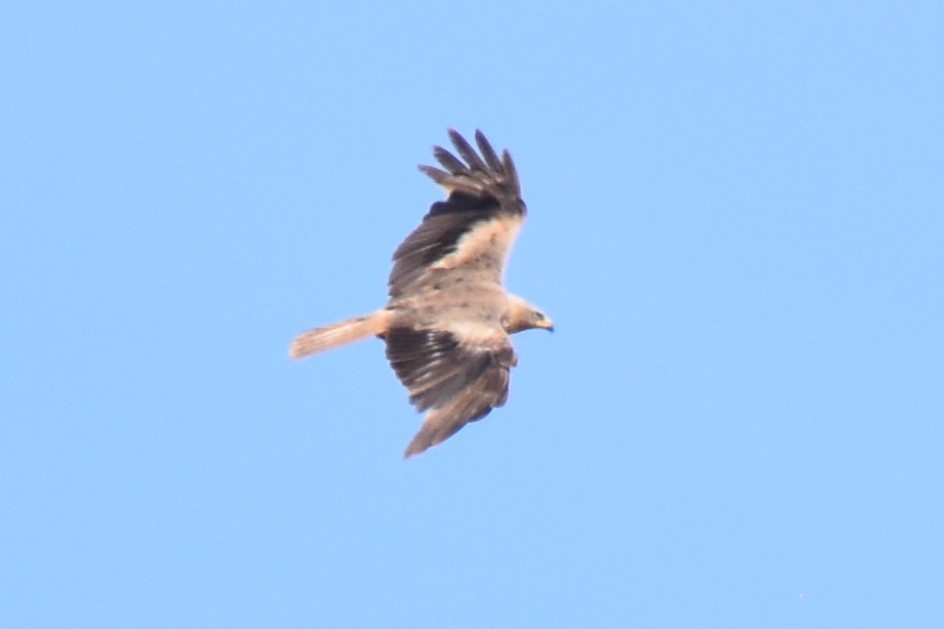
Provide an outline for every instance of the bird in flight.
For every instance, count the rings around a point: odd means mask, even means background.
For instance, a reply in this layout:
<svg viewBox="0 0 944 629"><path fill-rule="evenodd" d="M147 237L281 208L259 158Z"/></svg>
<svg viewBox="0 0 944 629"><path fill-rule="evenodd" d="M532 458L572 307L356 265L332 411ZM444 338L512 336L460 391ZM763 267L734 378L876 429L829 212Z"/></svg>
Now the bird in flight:
<svg viewBox="0 0 944 629"><path fill-rule="evenodd" d="M514 240L527 214L516 169L508 151L499 156L480 130L475 135L478 152L454 129L448 134L459 157L439 146L434 147L434 155L442 168L422 165L418 168L446 190L446 200L434 203L419 226L406 238L393 255L394 266L388 280L388 305L370 314L304 332L292 341L290 357L298 359L377 335L386 342L386 356L419 412L428 411L421 427L405 451L405 458L417 455L451 437L469 422L479 420L507 401L510 370L518 361L509 335L533 328L553 330L552 321L537 307L505 290L503 283L504 268Z"/></svg>

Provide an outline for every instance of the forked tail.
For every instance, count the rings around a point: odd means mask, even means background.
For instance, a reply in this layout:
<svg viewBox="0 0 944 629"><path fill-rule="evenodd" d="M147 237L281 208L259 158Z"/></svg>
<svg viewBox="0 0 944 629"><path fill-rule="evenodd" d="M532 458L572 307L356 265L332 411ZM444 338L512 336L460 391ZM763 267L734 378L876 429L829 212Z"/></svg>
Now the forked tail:
<svg viewBox="0 0 944 629"><path fill-rule="evenodd" d="M341 322L307 331L296 337L292 343L289 352L291 359L300 359L318 353L362 340L372 336L382 335L386 332L392 315L391 310L381 309L371 314L352 318Z"/></svg>

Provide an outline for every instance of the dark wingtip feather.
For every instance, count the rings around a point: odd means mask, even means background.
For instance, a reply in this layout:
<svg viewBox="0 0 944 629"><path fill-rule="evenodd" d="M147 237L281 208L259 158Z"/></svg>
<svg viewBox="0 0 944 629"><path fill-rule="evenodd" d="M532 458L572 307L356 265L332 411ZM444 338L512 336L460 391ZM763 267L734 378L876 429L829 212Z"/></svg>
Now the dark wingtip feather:
<svg viewBox="0 0 944 629"><path fill-rule="evenodd" d="M427 165L419 165L418 168L438 184L445 187L450 181L452 177L449 173L435 167Z"/></svg>
<svg viewBox="0 0 944 629"><path fill-rule="evenodd" d="M477 129L475 133L475 139L481 153L490 169L500 173L504 172L503 164L498 158L497 154L494 149L485 136L482 131Z"/></svg>
<svg viewBox="0 0 944 629"><path fill-rule="evenodd" d="M424 435L422 431L416 435L405 450L403 455L404 459L409 459L426 451L431 445L431 439L428 435Z"/></svg>
<svg viewBox="0 0 944 629"><path fill-rule="evenodd" d="M459 422L449 421L443 417L438 417L433 420L427 419L411 441L404 452L405 459L421 454L429 449L442 443L454 435L465 426L468 420Z"/></svg>
<svg viewBox="0 0 944 629"><path fill-rule="evenodd" d="M432 447L441 443L450 436L459 430L462 426L461 424L454 429L449 429L438 422L424 422L420 429L415 435L404 452L404 459L408 459L420 454Z"/></svg>
<svg viewBox="0 0 944 629"><path fill-rule="evenodd" d="M486 165L465 138L454 129L449 129L448 133L452 142L460 156L464 159L470 168L473 170L487 171Z"/></svg>
<svg viewBox="0 0 944 629"><path fill-rule="evenodd" d="M477 129L474 136L479 152L474 149L459 132L450 128L448 134L459 157L440 146L434 146L432 153L443 169L425 165L418 166L423 172L450 193L461 193L474 197L490 196L502 204L517 208L512 211L520 214L520 186L514 165L507 151L503 151L501 158L481 131Z"/></svg>
<svg viewBox="0 0 944 629"><path fill-rule="evenodd" d="M520 190L520 184L517 170L510 154L507 150L503 150L502 158L504 173L507 178L516 190Z"/></svg>
<svg viewBox="0 0 944 629"><path fill-rule="evenodd" d="M459 174L467 170L466 165L447 150L439 146L434 146L433 152L434 156L446 170L455 175Z"/></svg>

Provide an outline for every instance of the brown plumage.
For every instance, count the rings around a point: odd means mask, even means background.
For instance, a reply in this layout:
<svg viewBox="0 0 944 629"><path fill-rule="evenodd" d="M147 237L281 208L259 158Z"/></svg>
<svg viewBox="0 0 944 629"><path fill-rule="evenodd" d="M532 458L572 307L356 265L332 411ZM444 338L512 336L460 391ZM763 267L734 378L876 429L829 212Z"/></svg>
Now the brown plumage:
<svg viewBox="0 0 944 629"><path fill-rule="evenodd" d="M290 356L297 359L373 336L385 339L388 360L419 411L428 411L422 426L405 451L405 457L416 455L452 436L468 423L482 418L507 400L510 369L518 362L509 334L533 328L553 329L551 322L538 308L507 292L503 285L503 272L510 250L526 214L516 169L507 150L499 157L480 130L474 134L479 153L457 131L448 131L459 158L437 145L433 154L444 169L424 165L419 168L447 191L447 199L433 204L421 223L396 250L388 283L389 300L387 306L373 313L302 333L291 343Z"/></svg>

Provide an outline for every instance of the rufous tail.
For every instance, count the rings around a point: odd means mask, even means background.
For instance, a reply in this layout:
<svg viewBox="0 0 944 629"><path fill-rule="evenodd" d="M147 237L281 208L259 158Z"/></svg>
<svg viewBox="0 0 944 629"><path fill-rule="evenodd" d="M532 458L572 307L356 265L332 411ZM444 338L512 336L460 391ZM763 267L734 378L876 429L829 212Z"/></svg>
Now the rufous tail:
<svg viewBox="0 0 944 629"><path fill-rule="evenodd" d="M362 340L372 336L382 335L386 332L392 315L391 310L381 309L371 314L352 318L341 322L307 331L296 337L290 347L289 354L292 359L300 359L318 353Z"/></svg>

